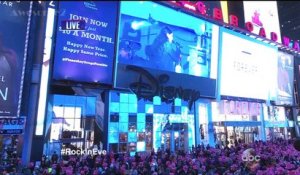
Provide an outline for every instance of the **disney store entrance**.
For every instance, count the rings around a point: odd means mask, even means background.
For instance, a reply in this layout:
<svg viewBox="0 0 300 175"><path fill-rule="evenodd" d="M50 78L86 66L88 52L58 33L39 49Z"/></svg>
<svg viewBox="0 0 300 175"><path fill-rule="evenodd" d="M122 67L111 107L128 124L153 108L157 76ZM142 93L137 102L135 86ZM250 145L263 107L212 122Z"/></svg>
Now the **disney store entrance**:
<svg viewBox="0 0 300 175"><path fill-rule="evenodd" d="M164 128L162 132L161 148L165 150L170 150L171 152L175 152L180 150L187 151L188 151L188 124L186 123L174 123L170 124L168 123Z"/></svg>

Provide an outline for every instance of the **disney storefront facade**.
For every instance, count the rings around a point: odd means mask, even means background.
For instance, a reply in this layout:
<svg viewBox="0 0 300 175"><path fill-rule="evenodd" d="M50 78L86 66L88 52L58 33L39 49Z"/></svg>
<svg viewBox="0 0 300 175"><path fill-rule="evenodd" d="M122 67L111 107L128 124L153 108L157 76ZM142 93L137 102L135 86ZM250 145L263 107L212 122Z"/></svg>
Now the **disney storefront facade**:
<svg viewBox="0 0 300 175"><path fill-rule="evenodd" d="M216 84L218 53L218 35L219 27L211 23L153 2L133 3L122 2L120 9L118 59L116 68L115 87L126 91L113 90L109 92L108 133L107 149L120 152L128 152L132 155L139 152L162 149L179 150L188 150L202 141L209 142L209 134L200 138L200 120L204 131L208 132L207 122L210 103L216 96ZM128 9L140 9L134 11ZM166 16L160 16L162 12ZM183 35L186 39L179 37ZM179 19L174 22L174 18Z"/></svg>

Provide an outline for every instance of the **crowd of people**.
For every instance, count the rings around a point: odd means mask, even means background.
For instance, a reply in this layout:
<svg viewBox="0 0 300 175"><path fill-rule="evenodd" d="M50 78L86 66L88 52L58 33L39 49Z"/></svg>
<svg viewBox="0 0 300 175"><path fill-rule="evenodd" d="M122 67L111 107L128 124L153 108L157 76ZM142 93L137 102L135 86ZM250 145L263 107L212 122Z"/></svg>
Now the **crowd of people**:
<svg viewBox="0 0 300 175"><path fill-rule="evenodd" d="M71 156L63 159L55 154L48 159L45 155L42 158L40 164L35 164L31 162L28 167L21 170L21 174L36 174L81 175L123 175L127 174L132 175L253 175L300 175L300 152L293 147L293 140L287 140L279 139L272 141L256 141L250 144L238 143L234 146L230 147L213 147L201 145L192 148L189 152L179 151L173 153L168 150L159 150L146 153L138 153L134 156L129 156L129 154L121 154L110 152L105 155L91 156L83 156L79 157ZM12 171L17 172L16 168Z"/></svg>

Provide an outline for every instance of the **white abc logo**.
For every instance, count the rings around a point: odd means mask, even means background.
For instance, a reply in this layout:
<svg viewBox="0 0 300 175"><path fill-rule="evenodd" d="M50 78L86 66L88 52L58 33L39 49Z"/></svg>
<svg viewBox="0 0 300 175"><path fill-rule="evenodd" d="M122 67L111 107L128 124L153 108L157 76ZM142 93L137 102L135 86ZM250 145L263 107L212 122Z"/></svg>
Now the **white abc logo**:
<svg viewBox="0 0 300 175"><path fill-rule="evenodd" d="M246 156L242 156L242 160L245 161L259 161L260 160L260 156L258 155L254 156L250 155L244 155Z"/></svg>

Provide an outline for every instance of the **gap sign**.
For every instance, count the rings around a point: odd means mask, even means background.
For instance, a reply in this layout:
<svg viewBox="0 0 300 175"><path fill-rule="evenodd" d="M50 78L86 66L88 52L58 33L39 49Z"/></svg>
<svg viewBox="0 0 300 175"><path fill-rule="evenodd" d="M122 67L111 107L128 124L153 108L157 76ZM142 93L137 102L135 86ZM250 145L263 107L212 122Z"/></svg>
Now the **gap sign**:
<svg viewBox="0 0 300 175"><path fill-rule="evenodd" d="M64 30L85 30L86 22L83 20L64 20L62 21L61 22L61 29Z"/></svg>

